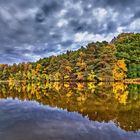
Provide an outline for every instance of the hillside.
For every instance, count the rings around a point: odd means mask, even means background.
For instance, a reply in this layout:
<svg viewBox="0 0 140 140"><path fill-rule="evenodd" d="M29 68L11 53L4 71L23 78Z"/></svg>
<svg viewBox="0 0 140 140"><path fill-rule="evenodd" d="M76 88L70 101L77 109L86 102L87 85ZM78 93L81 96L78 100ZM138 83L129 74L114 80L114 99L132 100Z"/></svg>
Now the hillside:
<svg viewBox="0 0 140 140"><path fill-rule="evenodd" d="M39 61L32 63L23 63L10 65L4 64L0 64L0 80L23 80L38 81L42 80L49 81L94 81L98 80L103 81L113 81L115 80L120 81L127 78L140 78L140 34L128 33L123 33L115 38L109 43L105 41L102 42L90 43L87 46L83 47L76 51L68 51L64 54L59 55L41 59Z"/></svg>

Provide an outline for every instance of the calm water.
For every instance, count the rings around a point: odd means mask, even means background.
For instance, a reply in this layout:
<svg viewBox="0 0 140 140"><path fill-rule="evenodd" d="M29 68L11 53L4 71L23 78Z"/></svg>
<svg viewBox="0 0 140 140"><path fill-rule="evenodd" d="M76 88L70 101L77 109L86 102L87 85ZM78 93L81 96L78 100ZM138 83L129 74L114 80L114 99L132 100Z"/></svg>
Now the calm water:
<svg viewBox="0 0 140 140"><path fill-rule="evenodd" d="M97 84L91 83L80 83L72 84L64 83L66 84L58 83L4 83L0 85L0 140L113 140L134 140L140 140L140 85L128 85L121 83L101 83Z"/></svg>

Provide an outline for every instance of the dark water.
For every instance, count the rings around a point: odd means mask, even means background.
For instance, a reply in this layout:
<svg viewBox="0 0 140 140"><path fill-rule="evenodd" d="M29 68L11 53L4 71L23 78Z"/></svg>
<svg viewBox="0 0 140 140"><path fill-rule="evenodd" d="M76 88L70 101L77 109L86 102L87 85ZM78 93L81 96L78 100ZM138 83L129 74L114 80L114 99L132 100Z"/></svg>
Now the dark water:
<svg viewBox="0 0 140 140"><path fill-rule="evenodd" d="M64 83L66 84L56 83L8 83L0 84L0 140L113 140L140 140L140 85L127 85L123 83L101 83L97 84L91 83L80 83L72 84Z"/></svg>

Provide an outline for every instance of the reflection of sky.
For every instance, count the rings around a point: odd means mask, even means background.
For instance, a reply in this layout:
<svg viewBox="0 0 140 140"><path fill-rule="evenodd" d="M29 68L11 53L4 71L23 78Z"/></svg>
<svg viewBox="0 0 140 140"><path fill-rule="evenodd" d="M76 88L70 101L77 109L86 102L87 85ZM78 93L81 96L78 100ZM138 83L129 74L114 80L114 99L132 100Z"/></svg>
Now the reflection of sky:
<svg viewBox="0 0 140 140"><path fill-rule="evenodd" d="M65 140L92 140L103 140L113 140L127 140L139 140L140 138L140 132L132 133L134 132L126 132L123 130L119 128L117 128L113 122L106 123L102 123L90 121L86 118L84 118L80 115L77 113L71 113L55 108L51 108L47 106L42 106L34 102L22 101L16 100L12 100L8 99L10 100L0 100L0 136L1 140L24 140L22 139L31 140L47 140L45 139L54 140L58 139Z"/></svg>
<svg viewBox="0 0 140 140"><path fill-rule="evenodd" d="M0 59L0 63L9 63L25 61L33 61L45 56L53 55L64 52L68 49L76 49L82 45L92 41L100 41L105 40L109 41L115 36L121 32L140 32L140 12L139 8L140 2L139 0L88 0L76 0L78 1L70 0L46 0L13 0L11 3L11 0L1 0L0 3L0 53L1 57Z"/></svg>

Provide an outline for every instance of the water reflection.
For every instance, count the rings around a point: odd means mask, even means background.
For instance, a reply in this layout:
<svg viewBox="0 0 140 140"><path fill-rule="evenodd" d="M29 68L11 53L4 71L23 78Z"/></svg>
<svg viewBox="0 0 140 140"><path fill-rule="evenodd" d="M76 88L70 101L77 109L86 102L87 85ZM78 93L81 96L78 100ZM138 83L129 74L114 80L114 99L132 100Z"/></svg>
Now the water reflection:
<svg viewBox="0 0 140 140"><path fill-rule="evenodd" d="M22 102L18 100L11 100L7 99L9 100L0 100L0 139L3 140L58 140L108 140L112 140L112 137L115 140L139 140L140 136L140 131L139 131L135 133L131 132L127 132L119 128L112 122L105 123L93 122L89 121L87 118L83 118L80 114L76 113L71 113L59 109L51 108L47 106L41 106L38 104L34 102L30 102L26 101Z"/></svg>
<svg viewBox="0 0 140 140"><path fill-rule="evenodd" d="M140 129L140 92L140 85L127 85L123 83L101 83L97 84L93 83L57 83L27 83L21 82L23 83L10 83L0 84L0 98L5 99L9 98L13 98L13 99L17 98L21 100L34 100L42 104L51 106L52 107L57 107L61 108L66 109L70 112L78 112L84 116L88 116L90 120L102 122L109 122L110 120L123 129L127 131L136 131Z"/></svg>

